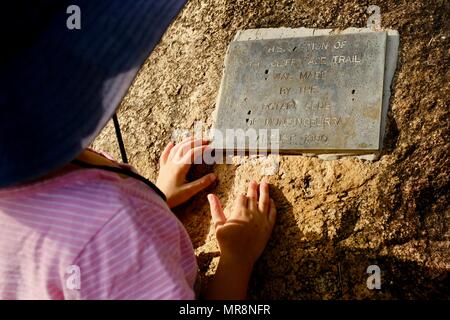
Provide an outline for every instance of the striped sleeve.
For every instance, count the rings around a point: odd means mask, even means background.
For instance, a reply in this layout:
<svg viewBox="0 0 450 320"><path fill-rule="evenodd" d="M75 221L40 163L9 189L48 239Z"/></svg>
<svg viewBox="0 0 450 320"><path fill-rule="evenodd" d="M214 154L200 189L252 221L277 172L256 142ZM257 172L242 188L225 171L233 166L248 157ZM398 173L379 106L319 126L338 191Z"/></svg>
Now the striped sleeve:
<svg viewBox="0 0 450 320"><path fill-rule="evenodd" d="M163 208L146 206L138 209L132 208L126 208L121 210L103 226L84 248L73 263L80 268L81 279L78 298L83 299L191 299L195 297L193 290L184 273L180 246L181 236L180 224L175 217L168 216Z"/></svg>

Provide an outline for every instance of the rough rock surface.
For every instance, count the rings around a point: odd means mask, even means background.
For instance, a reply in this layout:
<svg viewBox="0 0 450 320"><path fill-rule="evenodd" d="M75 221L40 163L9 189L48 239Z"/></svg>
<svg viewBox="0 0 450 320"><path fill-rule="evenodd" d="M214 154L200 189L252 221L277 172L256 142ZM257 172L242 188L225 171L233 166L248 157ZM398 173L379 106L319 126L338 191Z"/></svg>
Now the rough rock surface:
<svg viewBox="0 0 450 320"><path fill-rule="evenodd" d="M158 156L175 129L191 129L195 121L202 121L206 128L210 126L221 77L223 60L228 45L238 29L273 27L305 27L330 28L365 27L368 16L365 9L372 4L380 5L383 27L399 30L400 36L399 62L393 84L384 149L380 161L372 162L350 158L329 161L299 156L282 156L279 173L265 178L272 184L271 192L277 204L279 215L273 235L252 276L250 287L250 297L267 299L432 298L449 298L448 276L450 269L449 150L450 115L449 104L450 5L448 1L365 0L265 0L257 1L235 0L190 0L144 65L121 105L119 116L130 161L145 176L155 179L158 168ZM186 225L195 246L202 275L214 273L218 255L216 243L210 228L209 210L204 192L176 210ZM216 192L226 208L230 208L236 195L243 190L249 179L261 180L261 163L250 159L244 159L235 165L195 166L191 178L213 171L219 176L218 184L206 192ZM120 159L113 129L109 123L94 143L94 148L106 151ZM382 271L382 290L368 290L366 268L376 263Z"/></svg>

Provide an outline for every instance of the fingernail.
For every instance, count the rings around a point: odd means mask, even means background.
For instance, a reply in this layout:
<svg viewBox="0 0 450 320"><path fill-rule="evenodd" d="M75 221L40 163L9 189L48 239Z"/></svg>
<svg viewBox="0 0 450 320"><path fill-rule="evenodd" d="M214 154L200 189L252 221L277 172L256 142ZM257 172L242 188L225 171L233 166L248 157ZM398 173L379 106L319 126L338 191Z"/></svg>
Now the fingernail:
<svg viewBox="0 0 450 320"><path fill-rule="evenodd" d="M217 177L216 176L215 174L211 173L209 176L209 178L211 182L215 181Z"/></svg>

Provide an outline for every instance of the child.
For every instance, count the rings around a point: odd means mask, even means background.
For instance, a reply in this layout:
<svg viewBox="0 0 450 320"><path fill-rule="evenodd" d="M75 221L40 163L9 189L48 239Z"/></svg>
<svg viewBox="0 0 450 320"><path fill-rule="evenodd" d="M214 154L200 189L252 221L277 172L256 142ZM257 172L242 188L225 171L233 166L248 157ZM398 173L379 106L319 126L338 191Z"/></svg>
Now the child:
<svg viewBox="0 0 450 320"><path fill-rule="evenodd" d="M182 203L215 181L215 175L210 174L190 183L185 182L186 174L190 166L188 161L198 148L205 150L207 143L195 148L199 141L188 139L177 145L169 144L161 155L157 186L167 198L167 203L146 185L122 171L122 175L94 167L99 166L119 169L120 165L91 150L86 150L76 159L82 166L71 163L36 180L16 187L0 189L0 224L2 228L0 235L0 299L193 299L197 267L193 250L186 231L169 208ZM260 255L270 235L275 219L275 206L269 196L268 184L251 182L247 194L239 196L229 217L225 217L219 199L213 194L208 195L212 216L221 253L218 269L203 297L214 299L245 299L249 278L253 265ZM79 270L80 283L78 288L70 288L68 269L73 266ZM91 164L94 169L85 169L86 164Z"/></svg>
<svg viewBox="0 0 450 320"><path fill-rule="evenodd" d="M151 0L124 2L120 0L76 1L82 11L81 29L75 31L65 28L66 13L59 0L40 2L40 9L30 4L22 8L9 3L5 9L13 22L17 15L29 16L21 22L32 22L32 26L24 25L19 32L24 43L10 45L1 69L0 110L0 299L193 299L197 267L192 245L184 228L169 209L186 201L215 180L213 173L188 184L185 180L192 158L198 151L204 152L208 146L207 141L186 140L176 145L169 144L161 155L159 176L155 185L141 177L126 165L122 165L86 148L113 114L138 69L184 2L176 0L159 1ZM245 299L250 273L267 242L275 221L275 207L270 197L267 183L250 182L246 195L240 195L229 215L225 216L218 198L211 194L208 198L221 254L217 271L203 296L212 299Z"/></svg>

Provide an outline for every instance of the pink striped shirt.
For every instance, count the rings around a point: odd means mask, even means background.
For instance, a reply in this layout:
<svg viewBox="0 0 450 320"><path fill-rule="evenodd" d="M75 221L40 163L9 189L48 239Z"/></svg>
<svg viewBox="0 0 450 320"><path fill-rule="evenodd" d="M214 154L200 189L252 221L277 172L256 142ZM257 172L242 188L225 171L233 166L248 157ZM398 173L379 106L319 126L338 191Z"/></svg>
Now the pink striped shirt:
<svg viewBox="0 0 450 320"><path fill-rule="evenodd" d="M132 178L121 178L117 174L97 169L80 169L52 179L20 187L0 189L0 299L194 299L193 287L196 278L197 266L191 242L183 226L159 196L142 182Z"/></svg>

